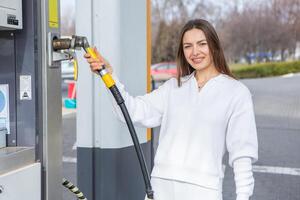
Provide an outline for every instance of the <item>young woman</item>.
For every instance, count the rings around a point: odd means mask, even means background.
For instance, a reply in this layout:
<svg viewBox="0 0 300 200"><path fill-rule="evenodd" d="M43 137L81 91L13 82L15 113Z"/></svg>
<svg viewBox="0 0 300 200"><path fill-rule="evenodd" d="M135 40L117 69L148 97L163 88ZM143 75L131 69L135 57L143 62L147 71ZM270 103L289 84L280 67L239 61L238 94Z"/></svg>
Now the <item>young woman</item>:
<svg viewBox="0 0 300 200"><path fill-rule="evenodd" d="M202 19L188 21L181 33L177 55L177 61L178 77L169 80L156 90L143 96L133 97L128 94L120 82L116 81L130 113L134 123L150 128L151 127L161 126L158 149L155 158L155 162L151 177L155 200L222 200L222 185L225 169L222 161L225 151L229 151L229 165L233 167L235 177L237 200L248 200L253 193L254 181L252 170L252 163L256 161L258 157L257 135L251 95L247 87L233 77L228 68L217 34L210 23ZM92 59L89 54L85 55L94 73L105 64L114 77L111 67L98 53L98 59ZM118 116L122 119L121 112L117 109Z"/></svg>

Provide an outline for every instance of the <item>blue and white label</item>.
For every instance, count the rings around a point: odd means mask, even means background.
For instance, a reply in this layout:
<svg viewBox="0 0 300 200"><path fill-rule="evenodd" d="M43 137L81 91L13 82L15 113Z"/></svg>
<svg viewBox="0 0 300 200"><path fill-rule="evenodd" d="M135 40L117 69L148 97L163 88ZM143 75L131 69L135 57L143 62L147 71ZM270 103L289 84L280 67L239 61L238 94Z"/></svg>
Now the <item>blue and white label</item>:
<svg viewBox="0 0 300 200"><path fill-rule="evenodd" d="M8 84L0 84L0 135L6 134L10 134L10 129L9 112L9 88Z"/></svg>
<svg viewBox="0 0 300 200"><path fill-rule="evenodd" d="M6 104L5 98L5 96L3 92L3 91L0 91L0 111L1 113L4 109Z"/></svg>

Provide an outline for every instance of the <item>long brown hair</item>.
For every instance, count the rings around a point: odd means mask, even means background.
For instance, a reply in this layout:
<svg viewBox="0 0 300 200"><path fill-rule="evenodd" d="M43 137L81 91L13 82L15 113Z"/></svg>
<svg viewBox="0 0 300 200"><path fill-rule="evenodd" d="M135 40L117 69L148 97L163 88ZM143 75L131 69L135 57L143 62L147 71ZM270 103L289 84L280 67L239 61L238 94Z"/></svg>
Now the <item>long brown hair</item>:
<svg viewBox="0 0 300 200"><path fill-rule="evenodd" d="M181 86L181 77L188 75L190 75L195 69L191 67L191 66L187 61L184 55L183 48L183 37L186 32L194 28L202 30L205 35L208 44L209 50L211 53L213 60L213 62L218 72L225 74L233 78L235 78L231 72L230 71L224 55L223 50L221 46L220 41L216 32L212 25L207 21L202 19L195 19L187 22L182 29L180 34L179 43L178 47L176 60L177 64L177 76L178 86Z"/></svg>

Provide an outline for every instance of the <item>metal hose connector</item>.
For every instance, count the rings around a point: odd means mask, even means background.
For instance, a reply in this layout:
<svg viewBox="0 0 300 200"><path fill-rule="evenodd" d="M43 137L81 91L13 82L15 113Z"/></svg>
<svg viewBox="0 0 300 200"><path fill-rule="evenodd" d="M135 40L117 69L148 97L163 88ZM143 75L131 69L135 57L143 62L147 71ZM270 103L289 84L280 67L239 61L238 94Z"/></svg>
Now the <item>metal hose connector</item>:
<svg viewBox="0 0 300 200"><path fill-rule="evenodd" d="M61 50L70 49L72 44L72 40L68 38L61 38L57 39L54 39L52 42L52 44L53 50L58 51L56 50Z"/></svg>

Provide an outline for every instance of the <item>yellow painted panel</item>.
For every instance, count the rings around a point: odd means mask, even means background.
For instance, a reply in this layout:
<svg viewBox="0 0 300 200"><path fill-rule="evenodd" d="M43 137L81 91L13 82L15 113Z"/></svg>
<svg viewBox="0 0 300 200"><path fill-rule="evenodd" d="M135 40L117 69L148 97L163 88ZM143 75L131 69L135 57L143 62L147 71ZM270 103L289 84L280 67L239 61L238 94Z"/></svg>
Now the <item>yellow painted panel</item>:
<svg viewBox="0 0 300 200"><path fill-rule="evenodd" d="M152 135L151 130L150 128L147 128L147 135L146 139L147 137L147 142L151 140L152 139Z"/></svg>
<svg viewBox="0 0 300 200"><path fill-rule="evenodd" d="M58 0L50 0L48 1L49 5L48 4L49 8L49 27L52 28L58 28L59 26L59 18L58 13L59 15L58 6Z"/></svg>
<svg viewBox="0 0 300 200"><path fill-rule="evenodd" d="M147 93L151 92L151 76L150 72L151 64L151 0L147 0L146 4L147 18L146 17L147 23L147 32L146 45L147 59L146 63L147 61ZM150 141L152 138L151 129L148 128L147 131L147 141Z"/></svg>

